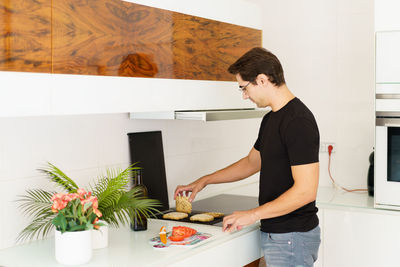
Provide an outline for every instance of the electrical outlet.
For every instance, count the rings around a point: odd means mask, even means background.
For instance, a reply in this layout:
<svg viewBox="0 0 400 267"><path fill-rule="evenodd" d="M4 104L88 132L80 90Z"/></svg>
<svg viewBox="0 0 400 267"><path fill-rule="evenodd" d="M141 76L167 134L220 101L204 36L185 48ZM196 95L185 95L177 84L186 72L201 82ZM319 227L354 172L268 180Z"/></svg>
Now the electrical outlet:
<svg viewBox="0 0 400 267"><path fill-rule="evenodd" d="M336 144L334 143L326 143L327 145L326 144L327 150L328 153L328 146L331 145L332 145L333 149L332 149L331 153L335 153L337 148L336 149Z"/></svg>
<svg viewBox="0 0 400 267"><path fill-rule="evenodd" d="M336 144L332 142L322 142L320 145L320 153L328 153L328 149L329 145L332 145L333 149L332 148L332 153L335 153L337 148L336 149Z"/></svg>

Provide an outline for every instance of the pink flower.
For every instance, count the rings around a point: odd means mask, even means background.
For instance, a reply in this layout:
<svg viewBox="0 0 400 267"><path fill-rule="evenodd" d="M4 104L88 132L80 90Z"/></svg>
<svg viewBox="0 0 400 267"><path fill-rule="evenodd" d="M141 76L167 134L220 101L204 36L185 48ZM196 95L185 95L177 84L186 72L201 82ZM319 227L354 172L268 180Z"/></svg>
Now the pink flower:
<svg viewBox="0 0 400 267"><path fill-rule="evenodd" d="M89 202L93 204L93 199L96 197L91 196L90 197L83 199L81 199L81 203L83 206L87 203L89 203Z"/></svg>
<svg viewBox="0 0 400 267"><path fill-rule="evenodd" d="M75 193L69 193L71 194L67 194L65 197L65 200L69 202L75 199L80 198L79 194Z"/></svg>
<svg viewBox="0 0 400 267"><path fill-rule="evenodd" d="M85 198L85 195L88 193L84 190L86 189L80 188L77 190L77 195L78 193L79 197L81 200Z"/></svg>
<svg viewBox="0 0 400 267"><path fill-rule="evenodd" d="M93 205L93 208L96 209L98 208L98 201L97 197L92 197L94 196L90 197Z"/></svg>
<svg viewBox="0 0 400 267"><path fill-rule="evenodd" d="M57 193L53 195L51 199L51 201L53 201L57 199L62 199L63 198L65 194L63 193Z"/></svg>
<svg viewBox="0 0 400 267"><path fill-rule="evenodd" d="M53 204L51 208L53 212L57 212L60 210L64 209L67 205L69 201L66 199L66 195L62 193L57 193L59 194L54 194L51 199L53 202Z"/></svg>
<svg viewBox="0 0 400 267"><path fill-rule="evenodd" d="M81 200L81 203L83 207L84 207L86 203L91 203L92 205L91 204L94 213L99 217L103 216L102 215L102 214L98 209L98 202L97 197L93 196L89 196L88 198Z"/></svg>
<svg viewBox="0 0 400 267"><path fill-rule="evenodd" d="M98 201L97 197L91 197L92 199L92 204L93 212L99 217L103 216L102 215L102 214L98 209Z"/></svg>
<svg viewBox="0 0 400 267"><path fill-rule="evenodd" d="M58 211L63 209L67 206L68 202L64 201L57 200L53 202L53 204L51 208L53 212L58 212Z"/></svg>

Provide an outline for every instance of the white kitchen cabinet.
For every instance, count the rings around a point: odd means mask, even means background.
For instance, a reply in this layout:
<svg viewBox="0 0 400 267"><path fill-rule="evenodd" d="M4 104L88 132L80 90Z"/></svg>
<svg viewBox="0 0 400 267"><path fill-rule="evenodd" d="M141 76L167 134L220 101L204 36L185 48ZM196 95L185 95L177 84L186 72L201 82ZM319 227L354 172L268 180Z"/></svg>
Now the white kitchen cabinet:
<svg viewBox="0 0 400 267"><path fill-rule="evenodd" d="M393 32L377 32L376 35L376 83L400 83L400 31ZM400 88L398 86L386 85L382 85L379 87L377 87L377 93L395 93L390 88L397 90ZM396 92L400 94L400 91Z"/></svg>
<svg viewBox="0 0 400 267"><path fill-rule="evenodd" d="M390 267L395 267L399 266L398 249L398 240L400 240L400 213L393 212L388 214L388 213L377 211L362 211L351 209L324 209L324 219L323 226L324 230L323 241L323 267L352 267L356 266L371 267L381 266Z"/></svg>
<svg viewBox="0 0 400 267"><path fill-rule="evenodd" d="M4 85L0 93L0 117L81 114L121 113L136 112L150 112L182 110L222 109L243 108L255 108L254 104L250 100L244 101L237 89L237 82L188 80L176 79L168 79L80 75L27 73L19 72L0 72L0 84Z"/></svg>
<svg viewBox="0 0 400 267"><path fill-rule="evenodd" d="M260 236L260 231L251 231L240 236L232 240L214 246L212 250L207 250L201 251L186 259L170 265L173 267L185 267L189 266L193 267L200 266L198 267L207 266L223 266L240 267L259 259L261 255Z"/></svg>
<svg viewBox="0 0 400 267"><path fill-rule="evenodd" d="M375 0L375 31L396 30L400 30L400 18L399 14L400 6L400 1L396 0Z"/></svg>

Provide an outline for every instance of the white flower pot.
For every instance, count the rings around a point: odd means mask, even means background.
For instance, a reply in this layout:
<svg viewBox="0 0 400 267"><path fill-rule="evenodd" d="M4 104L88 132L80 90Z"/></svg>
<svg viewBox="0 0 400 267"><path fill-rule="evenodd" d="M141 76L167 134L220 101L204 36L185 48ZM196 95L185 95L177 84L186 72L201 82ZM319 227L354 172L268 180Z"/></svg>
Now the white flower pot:
<svg viewBox="0 0 400 267"><path fill-rule="evenodd" d="M62 264L67 265L76 265L83 264L89 262L92 257L92 230L81 231L73 232L64 232L63 234L59 231L55 230L55 256L57 261Z"/></svg>
<svg viewBox="0 0 400 267"><path fill-rule="evenodd" d="M93 249L97 249L106 248L108 245L108 224L104 221L98 221L104 224L104 226L99 226L101 227L97 230L92 230L92 237Z"/></svg>

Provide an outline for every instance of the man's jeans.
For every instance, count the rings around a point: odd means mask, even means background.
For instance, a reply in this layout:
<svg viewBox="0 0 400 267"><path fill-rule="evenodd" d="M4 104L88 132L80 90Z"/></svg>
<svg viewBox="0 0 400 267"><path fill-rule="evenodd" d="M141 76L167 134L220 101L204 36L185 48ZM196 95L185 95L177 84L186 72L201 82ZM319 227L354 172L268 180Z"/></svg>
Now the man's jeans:
<svg viewBox="0 0 400 267"><path fill-rule="evenodd" d="M267 267L312 267L314 262L317 260L319 246L321 242L320 237L320 228L318 225L317 227L308 232L295 232L279 234L261 232L261 246L264 252L264 255Z"/></svg>

